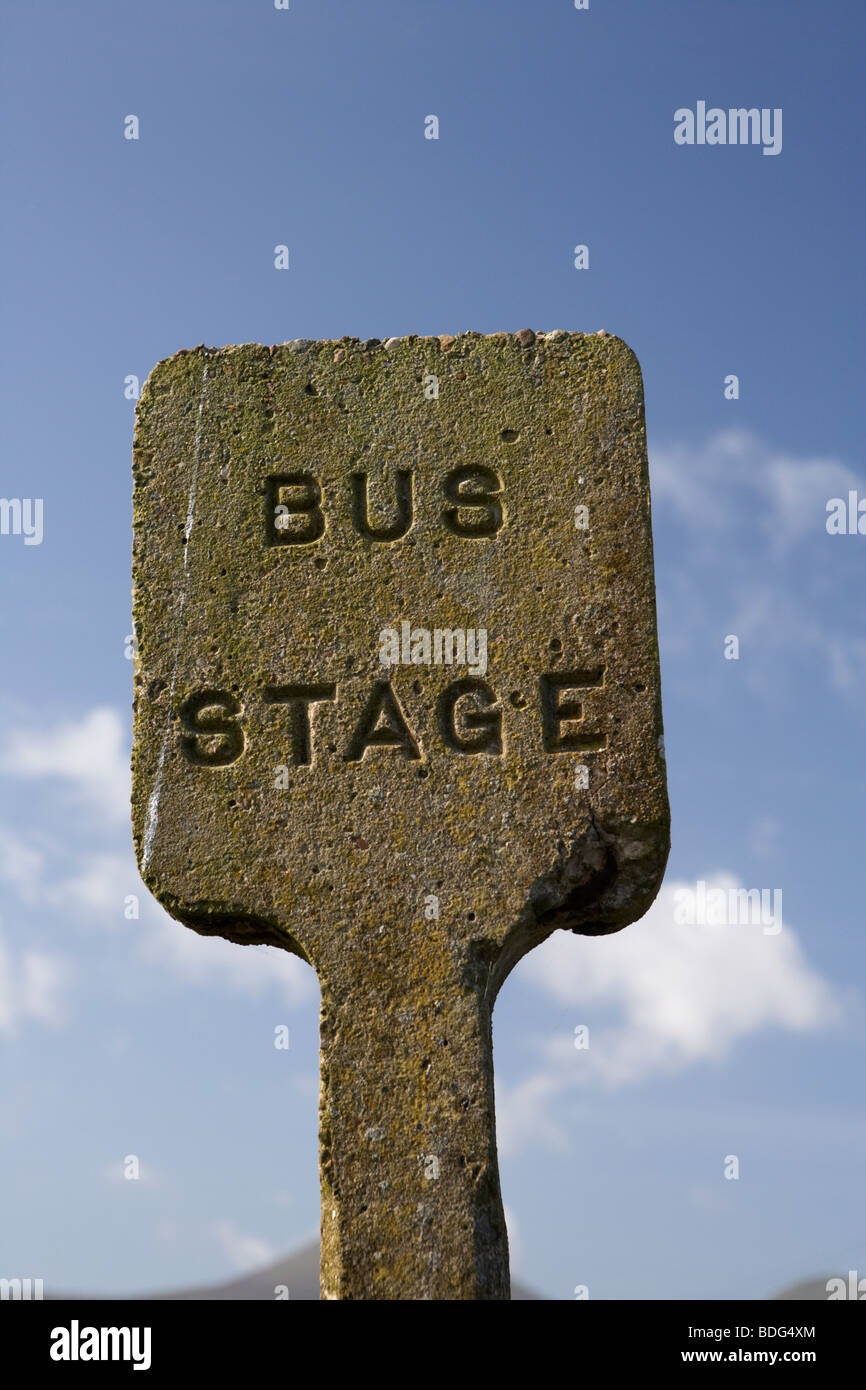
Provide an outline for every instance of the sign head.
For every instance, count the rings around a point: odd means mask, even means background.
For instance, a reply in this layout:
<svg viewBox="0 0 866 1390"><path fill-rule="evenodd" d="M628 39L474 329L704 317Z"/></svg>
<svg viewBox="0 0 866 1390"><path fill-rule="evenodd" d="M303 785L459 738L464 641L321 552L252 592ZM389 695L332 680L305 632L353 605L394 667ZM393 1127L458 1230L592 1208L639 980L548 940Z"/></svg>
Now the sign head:
<svg viewBox="0 0 866 1390"><path fill-rule="evenodd" d="M170 911L200 931L299 950L323 975L344 973L382 927L402 917L416 947L425 935L501 977L526 950L559 926L599 935L643 915L657 891L668 851L669 824L663 749L648 476L641 377L634 353L615 336L524 333L250 346L180 353L155 367L139 401L135 445L134 621L138 648L135 703L134 830L142 876Z"/></svg>

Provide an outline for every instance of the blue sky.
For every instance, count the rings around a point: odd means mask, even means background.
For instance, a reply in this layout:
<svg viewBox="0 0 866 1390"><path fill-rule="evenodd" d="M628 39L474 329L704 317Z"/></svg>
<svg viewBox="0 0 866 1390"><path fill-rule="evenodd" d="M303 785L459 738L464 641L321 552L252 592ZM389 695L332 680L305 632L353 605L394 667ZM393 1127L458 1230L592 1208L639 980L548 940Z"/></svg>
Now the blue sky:
<svg viewBox="0 0 866 1390"><path fill-rule="evenodd" d="M2 338L2 497L44 499L43 544L0 534L0 1068L1 1273L72 1289L133 1290L214 1281L284 1252L316 1233L317 985L303 963L271 950L204 941L166 918L137 880L128 828L131 445L134 406L123 385L183 346L531 328L616 332L638 352L646 389L673 844L666 886L647 919L607 942L559 934L519 967L500 996L494 1021L502 1174L516 1273L553 1299L588 1283L591 1298L761 1297L804 1274L866 1269L862 874L866 537L827 535L826 501L866 487L862 447L863 313L862 50L866 13L856 1L594 0L580 13L569 0L295 1L282 13L268 0L92 0L75 7L46 0L3 16L2 96L6 329ZM784 930L683 928L674 921L675 892L702 879L784 891ZM783 109L783 150L675 145L674 111L707 105ZM273 1028L289 1025L291 1050L274 1051ZM573 269L574 245L589 246L590 269ZM275 245L289 245L290 270L274 270ZM589 1051L572 1047L578 1024L591 1028ZM140 894L140 918L124 919L126 895ZM140 1156L141 1178L123 1179L128 1154ZM126 115L139 116L140 139L123 139ZM727 374L739 375L739 400L724 399ZM724 1179L725 1156L739 1157L740 1179ZM428 114L439 116L440 139L423 138ZM740 637L739 660L723 657L728 634Z"/></svg>

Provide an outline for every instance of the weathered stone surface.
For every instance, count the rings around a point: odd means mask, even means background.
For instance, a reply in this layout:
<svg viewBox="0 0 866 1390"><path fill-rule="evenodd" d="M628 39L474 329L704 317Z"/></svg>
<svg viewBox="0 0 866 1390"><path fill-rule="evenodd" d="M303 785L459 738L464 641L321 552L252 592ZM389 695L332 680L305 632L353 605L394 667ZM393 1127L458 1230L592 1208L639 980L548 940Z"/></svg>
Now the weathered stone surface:
<svg viewBox="0 0 866 1390"><path fill-rule="evenodd" d="M316 968L322 988L321 1178L323 1296L344 1298L508 1298L507 1252L494 1139L490 1016L496 992L519 957L559 927L602 936L642 916L657 891L668 851L669 825L664 766L642 383L635 355L615 336L522 333L252 346L180 353L154 368L138 406L135 451L134 617L137 640L133 813L138 858L146 883L171 913L200 932L295 950ZM417 658L429 632L431 664L382 664L383 631L406 624ZM453 662L437 629L475 633L475 674Z"/></svg>

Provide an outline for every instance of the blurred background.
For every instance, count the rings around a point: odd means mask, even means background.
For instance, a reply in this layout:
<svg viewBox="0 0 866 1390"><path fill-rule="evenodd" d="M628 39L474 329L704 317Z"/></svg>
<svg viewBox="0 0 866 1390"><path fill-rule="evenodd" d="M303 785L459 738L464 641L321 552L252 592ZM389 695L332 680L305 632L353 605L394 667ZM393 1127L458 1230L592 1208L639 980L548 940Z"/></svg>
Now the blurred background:
<svg viewBox="0 0 866 1390"><path fill-rule="evenodd" d="M764 1298L797 1280L866 1271L864 1065L863 807L866 535L827 533L828 502L863 499L863 7L858 0L590 0L366 0L85 0L5 7L2 23L2 251L7 290L0 376L3 498L42 503L42 536L9 506L0 545L0 1276L44 1278L46 1291L123 1293L212 1285L264 1269L317 1238L317 984L310 968L286 953L202 939L168 919L139 882L129 832L131 445L136 392L157 360L194 345L535 328L614 332L635 348L645 377L673 844L666 884L646 919L607 940L558 934L521 964L501 993L494 1020L501 1169L515 1276L543 1298ZM782 110L782 149L675 144L675 112L698 105ZM684 924L681 907L700 884L781 892L783 926Z"/></svg>

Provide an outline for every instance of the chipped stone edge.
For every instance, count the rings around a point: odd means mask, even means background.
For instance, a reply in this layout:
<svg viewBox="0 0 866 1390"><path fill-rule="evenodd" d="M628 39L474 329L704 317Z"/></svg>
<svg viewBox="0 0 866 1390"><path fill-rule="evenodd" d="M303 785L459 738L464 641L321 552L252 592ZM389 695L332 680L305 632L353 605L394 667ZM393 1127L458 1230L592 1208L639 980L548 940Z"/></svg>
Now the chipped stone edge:
<svg viewBox="0 0 866 1390"><path fill-rule="evenodd" d="M624 340L604 330L589 332L566 330L537 331L530 329L524 329L513 332L502 331L485 334L472 330L467 330L457 334L422 335L412 334L391 337L362 339L348 335L337 339L311 339L301 338L270 345L268 349L271 353L281 348L297 356L312 350L333 346L335 353L345 354L352 351L369 352L379 348L386 352L403 343L437 345L441 351L448 352L455 344L478 339L529 348L537 342L552 343L585 338L604 337L628 347ZM261 348L267 345L252 341L212 348L202 343L188 349L180 349L172 356L176 357L201 352L208 356L224 353L236 353L251 348Z"/></svg>

